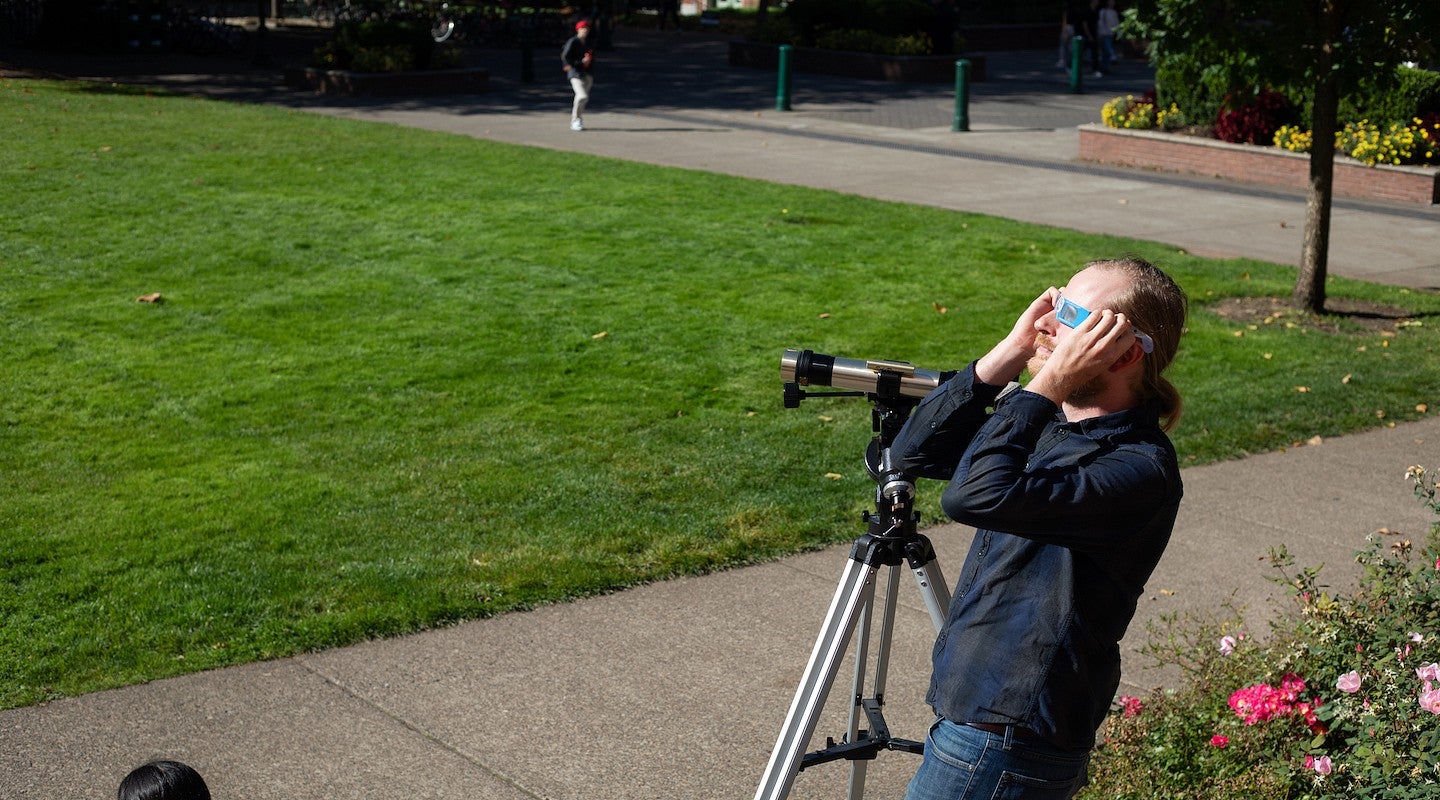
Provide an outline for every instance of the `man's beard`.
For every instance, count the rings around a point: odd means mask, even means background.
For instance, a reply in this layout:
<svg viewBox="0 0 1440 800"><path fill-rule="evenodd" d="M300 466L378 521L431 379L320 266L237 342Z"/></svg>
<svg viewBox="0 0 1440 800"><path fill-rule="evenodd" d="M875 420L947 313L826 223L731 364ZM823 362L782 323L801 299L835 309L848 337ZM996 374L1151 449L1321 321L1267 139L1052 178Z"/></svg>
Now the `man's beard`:
<svg viewBox="0 0 1440 800"><path fill-rule="evenodd" d="M1104 374L1094 377L1070 392L1065 401L1075 405L1083 404L1097 397L1105 388ZM1033 379L1048 362L1048 355L1039 355L1039 348L1043 347L1053 354L1056 346L1055 342L1038 333L1035 340L1037 350L1027 363L1027 368Z"/></svg>

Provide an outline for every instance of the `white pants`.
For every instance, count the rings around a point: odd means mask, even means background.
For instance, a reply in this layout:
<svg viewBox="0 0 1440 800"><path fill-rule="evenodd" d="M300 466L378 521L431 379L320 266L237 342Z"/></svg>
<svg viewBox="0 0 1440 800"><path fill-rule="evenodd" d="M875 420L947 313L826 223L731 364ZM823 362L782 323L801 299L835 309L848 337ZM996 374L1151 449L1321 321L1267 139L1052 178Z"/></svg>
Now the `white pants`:
<svg viewBox="0 0 1440 800"><path fill-rule="evenodd" d="M582 77L571 78L570 82L575 95L572 110L572 122L576 121L581 119L589 99L589 91L593 83L593 76L588 74Z"/></svg>

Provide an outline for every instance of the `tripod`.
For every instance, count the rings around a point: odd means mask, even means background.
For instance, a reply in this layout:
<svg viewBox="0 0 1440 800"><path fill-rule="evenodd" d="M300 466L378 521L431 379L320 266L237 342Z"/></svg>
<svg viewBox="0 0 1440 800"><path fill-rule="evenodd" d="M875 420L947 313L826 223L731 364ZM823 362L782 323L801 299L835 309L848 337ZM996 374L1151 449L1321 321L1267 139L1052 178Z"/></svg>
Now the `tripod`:
<svg viewBox="0 0 1440 800"><path fill-rule="evenodd" d="M779 800L787 796L801 769L841 759L851 761L848 800L861 800L868 764L882 749L923 753L923 742L893 738L882 714L901 564L906 563L914 575L937 633L947 619L950 595L929 540L916 532L918 517L914 511L914 483L891 463L890 445L918 400L883 387L899 385L882 372L875 392L828 393L815 396L867 396L875 406L871 417L877 435L866 450L866 464L877 484L874 514L866 513L867 533L856 539L754 800ZM856 641L853 691L847 733L840 744L827 736L827 748L805 753L852 636ZM877 577L882 566L889 572L877 645L873 695L865 697L866 673ZM807 395L796 384L785 384L785 406L796 407ZM861 729L862 714L869 728Z"/></svg>

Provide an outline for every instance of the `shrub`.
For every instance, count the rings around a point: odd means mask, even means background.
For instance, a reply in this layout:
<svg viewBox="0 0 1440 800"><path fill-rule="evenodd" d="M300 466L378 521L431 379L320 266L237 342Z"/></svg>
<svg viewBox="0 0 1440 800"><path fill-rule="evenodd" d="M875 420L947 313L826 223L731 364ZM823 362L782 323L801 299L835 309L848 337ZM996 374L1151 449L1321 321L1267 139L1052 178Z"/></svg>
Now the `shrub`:
<svg viewBox="0 0 1440 800"><path fill-rule="evenodd" d="M1129 129L1150 129L1156 126L1156 108L1153 100L1145 98L1136 98L1132 94L1121 97L1116 97L1106 103L1102 108L1102 122L1109 127Z"/></svg>
<svg viewBox="0 0 1440 800"><path fill-rule="evenodd" d="M1275 132L1283 126L1297 122L1294 106L1285 95L1269 89L1253 92L1233 93L1226 97L1215 123L1216 138L1232 143L1269 144L1274 141Z"/></svg>
<svg viewBox="0 0 1440 800"><path fill-rule="evenodd" d="M871 31L886 37L910 36L927 30L934 12L926 0L791 0L783 14L793 27L798 39L794 44L813 46L826 31L849 29Z"/></svg>
<svg viewBox="0 0 1440 800"><path fill-rule="evenodd" d="M1156 84L1159 102L1173 104L1184 110L1189 118L1196 121L1213 119L1217 116L1230 89L1226 73L1214 64L1201 63L1194 59L1175 56L1169 56L1156 65Z"/></svg>
<svg viewBox="0 0 1440 800"><path fill-rule="evenodd" d="M1166 109L1158 110L1156 118L1156 125L1162 129L1169 131L1179 130L1187 126L1188 120L1184 112L1180 110L1177 104L1173 103Z"/></svg>
<svg viewBox="0 0 1440 800"><path fill-rule="evenodd" d="M916 55L929 54L932 50L931 42L926 34L919 34L908 36L889 36L866 30L839 29L826 31L819 36L815 43L815 47L823 49L898 55Z"/></svg>
<svg viewBox="0 0 1440 800"><path fill-rule="evenodd" d="M444 68L459 65L461 53L455 48L437 46L431 37L427 25L420 20L351 20L337 26L333 39L315 50L311 59L315 66L364 72L390 72Z"/></svg>
<svg viewBox="0 0 1440 800"><path fill-rule="evenodd" d="M1393 123L1382 128L1365 120L1355 123L1348 123L1336 134L1336 147L1351 157L1370 165L1383 164L1395 165L1440 163L1440 115L1432 115L1428 121L1415 117L1409 124Z"/></svg>
<svg viewBox="0 0 1440 800"><path fill-rule="evenodd" d="M1353 120L1367 119L1387 124L1397 122L1405 123L1414 118L1440 112L1440 72L1402 66L1398 66L1392 80L1382 83L1372 80L1362 83L1360 91L1343 99L1339 111L1339 118Z"/></svg>
<svg viewBox="0 0 1440 800"><path fill-rule="evenodd" d="M1277 130L1274 139L1275 146L1292 152L1303 153L1308 153L1312 147L1313 137L1311 132L1300 127L1286 125Z"/></svg>
<svg viewBox="0 0 1440 800"><path fill-rule="evenodd" d="M1184 670L1184 685L1140 699L1123 697L1105 724L1083 798L1294 798L1298 800L1337 800L1362 797L1413 800L1434 797L1440 781L1440 616L1440 523L1434 523L1422 549L1406 538L1385 544L1375 535L1357 558L1365 572L1354 595L1332 595L1320 590L1317 567L1296 571L1283 547L1271 552L1271 561L1296 601L1295 611L1278 621L1267 644L1246 635L1236 618L1181 622L1170 616L1159 625L1147 653ZM1436 478L1420 466L1405 472L1421 502L1440 516Z"/></svg>

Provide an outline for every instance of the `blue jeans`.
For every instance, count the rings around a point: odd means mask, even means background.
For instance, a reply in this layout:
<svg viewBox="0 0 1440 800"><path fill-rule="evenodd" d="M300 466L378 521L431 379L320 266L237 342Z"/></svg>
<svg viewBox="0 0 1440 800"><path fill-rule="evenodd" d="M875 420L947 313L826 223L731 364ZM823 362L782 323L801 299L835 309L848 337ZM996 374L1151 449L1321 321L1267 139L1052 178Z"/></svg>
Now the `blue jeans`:
<svg viewBox="0 0 1440 800"><path fill-rule="evenodd" d="M909 785L905 800L1069 800L1086 784L1089 753L1060 750L1042 742L1017 739L1012 730L1005 735L988 732L940 718L933 724L925 743L923 762Z"/></svg>

